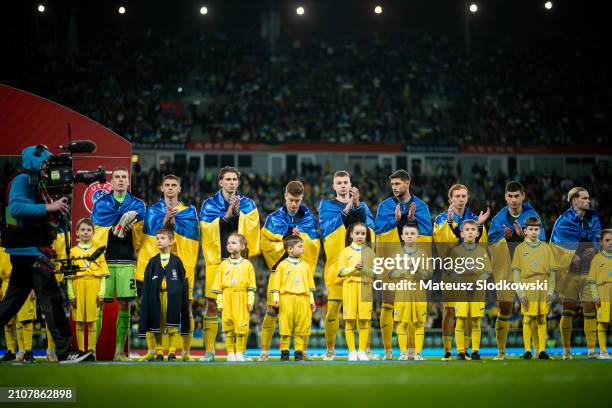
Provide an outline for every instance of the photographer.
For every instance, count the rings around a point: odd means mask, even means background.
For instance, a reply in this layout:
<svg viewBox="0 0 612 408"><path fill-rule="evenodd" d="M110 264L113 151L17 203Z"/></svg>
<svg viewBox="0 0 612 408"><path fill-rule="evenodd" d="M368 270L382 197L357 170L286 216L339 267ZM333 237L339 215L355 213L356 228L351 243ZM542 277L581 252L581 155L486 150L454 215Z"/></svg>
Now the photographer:
<svg viewBox="0 0 612 408"><path fill-rule="evenodd" d="M91 352L79 352L73 349L69 322L65 314L63 297L52 270L41 261L49 256L52 242L57 232L49 220L48 215L60 212L66 214L69 210L67 198L63 197L55 201L44 203L35 187L30 185L30 176L26 171L15 177L10 184L7 223L9 227L3 230L2 243L10 257L13 270L7 291L0 305L0 330L17 313L33 288L40 305L44 311L51 334L55 342L58 359L63 363L78 363L89 357ZM23 168L27 171L34 172L40 170L44 162L52 155L44 145L26 147L22 153Z"/></svg>

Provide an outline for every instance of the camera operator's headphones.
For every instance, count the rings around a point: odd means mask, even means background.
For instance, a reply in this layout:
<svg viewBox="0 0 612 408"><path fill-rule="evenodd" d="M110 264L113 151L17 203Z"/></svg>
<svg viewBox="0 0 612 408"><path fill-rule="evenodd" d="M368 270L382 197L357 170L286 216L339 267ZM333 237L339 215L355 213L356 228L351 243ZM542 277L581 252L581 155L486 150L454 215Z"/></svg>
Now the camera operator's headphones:
<svg viewBox="0 0 612 408"><path fill-rule="evenodd" d="M43 154L42 153L49 150L47 146L43 144L38 144L35 149L34 154L33 152L34 156L39 157Z"/></svg>

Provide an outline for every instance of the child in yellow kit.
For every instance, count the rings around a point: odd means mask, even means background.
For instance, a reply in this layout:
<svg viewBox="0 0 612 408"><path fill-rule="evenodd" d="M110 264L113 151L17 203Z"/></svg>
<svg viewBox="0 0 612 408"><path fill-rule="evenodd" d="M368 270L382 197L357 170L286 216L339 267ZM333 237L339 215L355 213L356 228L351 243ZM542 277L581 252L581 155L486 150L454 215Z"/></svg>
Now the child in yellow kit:
<svg viewBox="0 0 612 408"><path fill-rule="evenodd" d="M590 286L593 299L597 306L598 339L600 350L599 359L611 359L610 355L607 351L606 344L607 330L612 318L612 312L611 308L612 300L612 229L602 229L600 239L601 247L601 252L596 255L592 260L589 274L587 282Z"/></svg>
<svg viewBox="0 0 612 408"><path fill-rule="evenodd" d="M456 260L460 258L464 258L464 265L468 265L468 260L473 261L473 267L467 267L460 275L456 265L454 277L460 277L460 281L472 284L472 290L464 294L465 298L455 303L455 314L456 318L455 337L457 352L457 360L466 360L466 349L464 335L464 331L468 321L471 323L472 349L471 360L481 360L479 353L481 334L481 321L484 316L485 302L485 291L477 289L476 282L485 281L492 273L490 261L485 248L476 243L479 232L477 220L469 219L462 222L461 233L462 243L452 249L450 256Z"/></svg>
<svg viewBox="0 0 612 408"><path fill-rule="evenodd" d="M412 360L423 361L422 352L424 341L424 327L427 317L427 297L426 290L420 288L420 281L431 278L431 274L427 269L426 261L427 253L420 248L417 243L419 235L417 224L405 223L402 228L401 237L403 254L407 255L411 260L422 260L417 269L403 270L395 270L390 273L391 279L399 279L413 282L414 289L406 290L396 293L395 304L395 311L398 321L397 334L400 351L400 360ZM408 344L414 344L414 350L407 349Z"/></svg>
<svg viewBox="0 0 612 408"><path fill-rule="evenodd" d="M226 334L227 362L238 362L245 361L246 342L249 334L250 313L253 309L255 298L256 285L255 272L252 264L248 259L247 241L245 235L234 233L228 237L227 246L229 257L221 262L213 283L212 292L216 294L216 303L222 319L222 331Z"/></svg>
<svg viewBox="0 0 612 408"><path fill-rule="evenodd" d="M289 361L289 350L291 337L294 337L295 362L304 360L304 338L310 334L312 314L316 309L314 298L315 285L311 266L299 258L304 254L304 240L295 234L283 238L283 245L288 257L280 263L270 277L269 290L272 294L274 307L279 307L279 321L281 340L281 361Z"/></svg>
<svg viewBox="0 0 612 408"><path fill-rule="evenodd" d="M33 332L33 326L36 319L36 299L33 289L28 296L25 302L16 315L12 317L5 327L5 335L7 346L7 353L3 356L2 361L35 362L32 352ZM12 270L12 266L10 260L10 255L0 248L0 279L1 283L0 290L0 302L8 288ZM18 347L19 351L15 354Z"/></svg>
<svg viewBox="0 0 612 408"><path fill-rule="evenodd" d="M523 336L525 352L522 358L528 360L532 358L531 347L532 332L537 330L538 336L539 350L538 359L549 360L549 356L545 351L547 336L547 318L549 307L555 287L555 276L557 269L554 255L548 244L539 240L541 224L540 220L534 217L528 217L525 222L525 241L516 246L511 267L514 283L521 285L531 284L535 285L547 280L547 289L543 290L518 288L517 292L521 305L521 310L523 314Z"/></svg>
<svg viewBox="0 0 612 408"><path fill-rule="evenodd" d="M345 333L347 345L349 352L348 361L369 361L366 351L370 336L369 323L372 313L372 279L374 275L372 271L372 265L375 255L373 251L368 245L370 241L368 228L363 222L356 222L350 226L346 236L346 247L340 252L337 263L339 280L342 284L343 316L345 323ZM358 326L359 340L359 349L355 352L355 325L356 321Z"/></svg>
<svg viewBox="0 0 612 408"><path fill-rule="evenodd" d="M174 233L172 229L164 227L156 231L156 245L160 252L149 260L145 270L140 310L139 337L146 337L147 332L153 333L155 341L155 361L164 362L163 334L168 334L169 343L168 362L176 361L176 341L179 334L184 337L190 335L191 324L190 320L191 314L189 308L189 284L184 266L180 258L169 251L174 241Z"/></svg>
<svg viewBox="0 0 612 408"><path fill-rule="evenodd" d="M99 313L99 308L104 304L105 279L110 274L103 254L93 261L83 259L73 261L80 268L73 276L66 276L68 297L72 308L72 320L76 322L76 334L79 351L85 351L85 325L87 325L87 349L95 351L97 332L97 325ZM77 222L76 226L79 243L70 250L71 257L79 258L91 255L97 248L93 246L92 240L95 228L93 222L86 217Z"/></svg>

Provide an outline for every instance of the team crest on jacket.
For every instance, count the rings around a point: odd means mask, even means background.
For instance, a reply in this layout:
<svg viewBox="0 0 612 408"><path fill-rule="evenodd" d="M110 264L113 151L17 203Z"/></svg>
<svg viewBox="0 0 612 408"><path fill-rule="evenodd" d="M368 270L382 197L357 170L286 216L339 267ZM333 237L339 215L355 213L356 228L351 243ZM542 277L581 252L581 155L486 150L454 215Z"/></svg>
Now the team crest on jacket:
<svg viewBox="0 0 612 408"><path fill-rule="evenodd" d="M84 193L83 199L85 207L90 214L96 201L105 195L110 193L112 190L111 184L107 182L103 183L98 182L94 182L88 186Z"/></svg>
<svg viewBox="0 0 612 408"><path fill-rule="evenodd" d="M176 269L172 269L172 275L171 279L174 280L178 280L177 271Z"/></svg>

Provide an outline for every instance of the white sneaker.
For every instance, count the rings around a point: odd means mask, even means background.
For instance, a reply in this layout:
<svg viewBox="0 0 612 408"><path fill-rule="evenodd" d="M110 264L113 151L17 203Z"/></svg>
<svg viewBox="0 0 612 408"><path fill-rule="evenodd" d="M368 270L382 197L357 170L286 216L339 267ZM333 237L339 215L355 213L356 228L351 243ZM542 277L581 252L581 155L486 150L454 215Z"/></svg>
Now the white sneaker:
<svg viewBox="0 0 612 408"><path fill-rule="evenodd" d="M264 352L262 351L258 359L259 362L267 362L269 360L269 356L268 352Z"/></svg>
<svg viewBox="0 0 612 408"><path fill-rule="evenodd" d="M359 362L360 361L369 361L369 359L366 353L367 352L361 351L360 350L357 354Z"/></svg>
<svg viewBox="0 0 612 408"><path fill-rule="evenodd" d="M238 352L235 354L235 358L234 361L238 362L242 362L246 361L244 354L240 352Z"/></svg>
<svg viewBox="0 0 612 408"><path fill-rule="evenodd" d="M568 349L563 351L563 360L572 360L573 358L573 357L570 350Z"/></svg>
<svg viewBox="0 0 612 408"><path fill-rule="evenodd" d="M370 350L366 350L366 354L367 354L370 361L376 361L380 360L380 356L377 355L372 353Z"/></svg>
<svg viewBox="0 0 612 408"><path fill-rule="evenodd" d="M425 360L420 353L415 353L414 358L415 361L423 361Z"/></svg>
<svg viewBox="0 0 612 408"><path fill-rule="evenodd" d="M504 353L498 353L498 355L492 360L499 361L504 361L506 358L506 354Z"/></svg>
<svg viewBox="0 0 612 408"><path fill-rule="evenodd" d="M385 350L384 355L384 360L393 360L393 351L391 350Z"/></svg>
<svg viewBox="0 0 612 408"><path fill-rule="evenodd" d="M599 359L606 360L608 360L612 359L612 358L608 352L603 352L599 354Z"/></svg>
<svg viewBox="0 0 612 408"><path fill-rule="evenodd" d="M332 361L335 359L336 355L335 350L327 350L322 359L324 361Z"/></svg>
<svg viewBox="0 0 612 408"><path fill-rule="evenodd" d="M590 359L598 359L600 355L596 351L592 350L594 351L589 351L587 357Z"/></svg>
<svg viewBox="0 0 612 408"><path fill-rule="evenodd" d="M351 352L350 352L348 356L348 361L357 361L359 360L357 351L356 353L355 351Z"/></svg>
<svg viewBox="0 0 612 408"><path fill-rule="evenodd" d="M400 361L406 361L408 360L408 356L407 352L402 352L404 353L401 353L398 359Z"/></svg>
<svg viewBox="0 0 612 408"><path fill-rule="evenodd" d="M236 353L228 353L227 360L225 361L229 362L233 362L237 361L236 358Z"/></svg>
<svg viewBox="0 0 612 408"><path fill-rule="evenodd" d="M309 356L308 352L306 351L303 352L304 361L313 361L313 358Z"/></svg>

